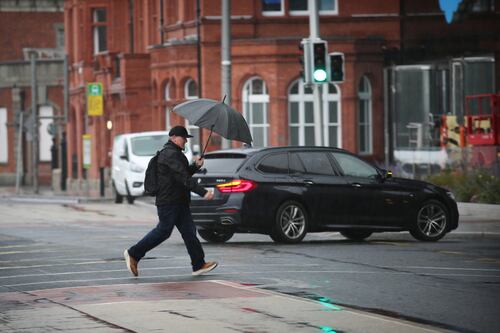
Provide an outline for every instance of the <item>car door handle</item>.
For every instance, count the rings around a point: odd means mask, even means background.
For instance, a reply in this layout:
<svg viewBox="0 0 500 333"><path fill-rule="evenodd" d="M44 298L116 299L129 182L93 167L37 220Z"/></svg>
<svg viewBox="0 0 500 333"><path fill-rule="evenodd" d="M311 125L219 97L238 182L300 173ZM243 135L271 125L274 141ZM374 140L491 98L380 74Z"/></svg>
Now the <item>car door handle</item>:
<svg viewBox="0 0 500 333"><path fill-rule="evenodd" d="M360 188L363 186L361 184L357 183L353 183L351 184L353 187Z"/></svg>
<svg viewBox="0 0 500 333"><path fill-rule="evenodd" d="M307 185L312 185L315 183L313 181L309 180L304 180L303 182Z"/></svg>

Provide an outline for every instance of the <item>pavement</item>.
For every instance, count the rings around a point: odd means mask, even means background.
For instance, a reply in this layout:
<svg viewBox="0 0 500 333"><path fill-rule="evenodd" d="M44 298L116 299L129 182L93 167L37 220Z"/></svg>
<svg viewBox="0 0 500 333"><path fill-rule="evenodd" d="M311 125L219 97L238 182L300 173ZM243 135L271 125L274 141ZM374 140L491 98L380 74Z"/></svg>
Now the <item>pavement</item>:
<svg viewBox="0 0 500 333"><path fill-rule="evenodd" d="M129 283L123 284L60 288L29 291L1 288L0 299L0 332L52 332L56 331L73 332L191 332L195 331L214 332L408 332L450 332L442 327L434 327L425 323L396 318L337 305L327 298L309 299L263 289L256 285L242 284L236 281L214 280L208 274L189 281L177 282L150 283L131 277ZM90 201L109 201L113 198L88 197L76 195L58 195L47 189L42 189L36 196L27 190L17 194L10 188L0 188L0 200L23 202L80 203ZM499 220L500 215L500 205L459 203L460 216L472 222L477 221Z"/></svg>
<svg viewBox="0 0 500 333"><path fill-rule="evenodd" d="M338 306L332 303L327 299L313 300L287 295L229 281L211 280L162 283L136 283L141 279L135 279L129 284L51 289L25 292L14 292L0 293L0 310L4 318L0 318L0 332L52 332L56 331L73 332L207 332L380 332L392 333L401 332L416 333L448 331L421 324Z"/></svg>

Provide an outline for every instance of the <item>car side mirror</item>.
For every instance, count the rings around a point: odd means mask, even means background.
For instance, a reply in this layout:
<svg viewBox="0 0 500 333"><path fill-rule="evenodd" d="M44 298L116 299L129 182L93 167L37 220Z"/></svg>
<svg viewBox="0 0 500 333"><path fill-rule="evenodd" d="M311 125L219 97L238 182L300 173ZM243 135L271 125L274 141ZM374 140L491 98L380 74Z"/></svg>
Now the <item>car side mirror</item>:
<svg viewBox="0 0 500 333"><path fill-rule="evenodd" d="M381 173L382 179L385 180L387 179L392 178L392 171L383 169L382 168Z"/></svg>
<svg viewBox="0 0 500 333"><path fill-rule="evenodd" d="M127 160L128 162L128 156L126 155L120 155L120 159Z"/></svg>

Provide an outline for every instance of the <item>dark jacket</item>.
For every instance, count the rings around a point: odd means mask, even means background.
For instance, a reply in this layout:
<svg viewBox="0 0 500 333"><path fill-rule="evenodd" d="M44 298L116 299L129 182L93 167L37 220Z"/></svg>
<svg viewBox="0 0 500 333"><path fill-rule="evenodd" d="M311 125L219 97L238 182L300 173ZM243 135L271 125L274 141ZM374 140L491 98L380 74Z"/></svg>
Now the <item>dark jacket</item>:
<svg viewBox="0 0 500 333"><path fill-rule="evenodd" d="M155 204L158 206L168 204L190 204L190 191L194 192L203 197L208 192L204 188L198 185L191 177L198 169L195 163L189 165L188 160L182 152L181 148L169 140L164 146L158 158L158 180L160 185Z"/></svg>

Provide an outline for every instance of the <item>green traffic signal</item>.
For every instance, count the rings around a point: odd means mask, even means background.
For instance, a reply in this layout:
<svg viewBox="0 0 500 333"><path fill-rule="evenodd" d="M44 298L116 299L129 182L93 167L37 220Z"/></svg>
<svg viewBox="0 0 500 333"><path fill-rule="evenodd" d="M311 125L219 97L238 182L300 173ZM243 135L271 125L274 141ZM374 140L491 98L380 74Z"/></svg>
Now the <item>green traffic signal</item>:
<svg viewBox="0 0 500 333"><path fill-rule="evenodd" d="M323 69L315 69L313 75L314 81L319 82L325 82L327 79L327 72Z"/></svg>
<svg viewBox="0 0 500 333"><path fill-rule="evenodd" d="M319 41L313 43L313 49L312 47L313 57L313 62L312 77L314 82L318 83L322 83L327 82L328 78L327 67L327 45L325 41Z"/></svg>

